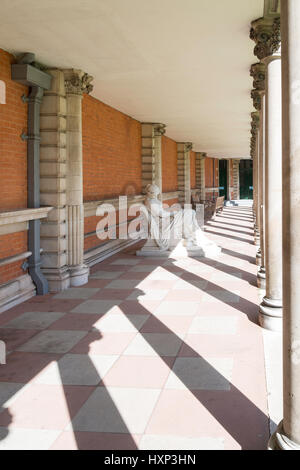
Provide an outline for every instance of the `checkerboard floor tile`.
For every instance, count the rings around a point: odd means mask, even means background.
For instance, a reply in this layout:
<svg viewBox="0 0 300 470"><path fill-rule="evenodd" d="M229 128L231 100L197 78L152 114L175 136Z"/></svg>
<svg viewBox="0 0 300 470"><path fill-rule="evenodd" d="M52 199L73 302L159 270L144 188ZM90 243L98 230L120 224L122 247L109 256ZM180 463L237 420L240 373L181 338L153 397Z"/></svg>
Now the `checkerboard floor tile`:
<svg viewBox="0 0 300 470"><path fill-rule="evenodd" d="M206 225L207 235L224 249L217 259L173 259L136 257L134 246L92 267L88 285L41 297L36 297L0 315L0 338L7 343L7 365L0 365L0 449L112 449L124 450L135 449L182 450L205 449L265 449L269 434L262 334L257 322L258 294L256 287L255 247L252 243L251 209L224 208L224 213Z"/></svg>

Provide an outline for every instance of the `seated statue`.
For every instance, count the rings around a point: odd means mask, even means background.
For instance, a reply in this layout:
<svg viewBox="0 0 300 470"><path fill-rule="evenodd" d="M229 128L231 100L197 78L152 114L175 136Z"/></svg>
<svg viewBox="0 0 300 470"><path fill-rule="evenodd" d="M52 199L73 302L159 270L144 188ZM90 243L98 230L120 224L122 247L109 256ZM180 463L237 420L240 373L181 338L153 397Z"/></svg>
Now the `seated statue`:
<svg viewBox="0 0 300 470"><path fill-rule="evenodd" d="M157 251L163 252L172 251L180 245L185 249L187 255L202 256L206 256L208 252L212 255L220 253L220 248L218 247L205 236L198 223L195 210L188 208L182 209L178 204L178 209L164 209L162 202L158 198L160 192L159 188L154 184L149 184L146 188L146 199L145 203L146 213L146 218L148 222L148 241L143 249L136 254L142 255L149 251L149 255Z"/></svg>

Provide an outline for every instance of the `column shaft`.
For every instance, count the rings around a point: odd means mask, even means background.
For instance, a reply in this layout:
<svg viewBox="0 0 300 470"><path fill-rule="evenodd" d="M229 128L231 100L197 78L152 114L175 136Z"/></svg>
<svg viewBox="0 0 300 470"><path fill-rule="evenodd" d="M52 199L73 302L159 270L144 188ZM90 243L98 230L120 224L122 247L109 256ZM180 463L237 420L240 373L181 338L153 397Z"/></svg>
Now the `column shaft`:
<svg viewBox="0 0 300 470"><path fill-rule="evenodd" d="M264 176L265 170L265 94L262 94L261 99L260 122L260 128L259 132L260 136L259 143L259 155L258 178L259 178L258 185L258 208L259 218L260 240L260 248L257 254L257 263L260 267L258 272L257 279L257 284L260 289L265 289L266 285L265 264L265 238L264 230L265 216L264 212L265 204L264 198L265 200Z"/></svg>
<svg viewBox="0 0 300 470"><path fill-rule="evenodd" d="M190 170L190 152L192 149L192 143L177 143L177 155L178 171L178 175L179 203L184 204L191 204L191 193Z"/></svg>
<svg viewBox="0 0 300 470"><path fill-rule="evenodd" d="M266 104L265 126L266 124L265 141L265 255L266 277L266 294L260 307L260 314L259 319L262 327L276 331L280 331L282 324L282 173L281 169L282 163L282 146L281 129L282 125L281 96L281 64L280 55L266 57L265 62L267 66Z"/></svg>
<svg viewBox="0 0 300 470"><path fill-rule="evenodd" d="M282 44L283 126L283 245L284 249L283 266L283 381L284 411L283 421L279 426L277 431L272 437L270 443L270 449L295 450L300 450L300 306L299 278L300 274L300 208L299 204L300 196L300 131L300 100L299 96L300 80L300 4L299 0L281 0Z"/></svg>

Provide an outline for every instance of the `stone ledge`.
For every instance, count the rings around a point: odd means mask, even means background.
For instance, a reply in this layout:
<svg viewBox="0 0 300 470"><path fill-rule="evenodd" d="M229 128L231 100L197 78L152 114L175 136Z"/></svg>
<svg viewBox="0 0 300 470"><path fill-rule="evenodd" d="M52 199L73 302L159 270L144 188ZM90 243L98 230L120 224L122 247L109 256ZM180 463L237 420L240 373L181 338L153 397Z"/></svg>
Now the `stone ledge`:
<svg viewBox="0 0 300 470"><path fill-rule="evenodd" d="M32 220L39 219L47 217L50 210L52 210L52 207L41 207L39 208L30 208L17 210L13 211L1 212L0 215L0 226L4 225L8 225L21 222L26 222Z"/></svg>
<svg viewBox="0 0 300 470"><path fill-rule="evenodd" d="M36 295L36 289L29 274L25 274L21 276L0 286L0 313L1 313L23 302Z"/></svg>

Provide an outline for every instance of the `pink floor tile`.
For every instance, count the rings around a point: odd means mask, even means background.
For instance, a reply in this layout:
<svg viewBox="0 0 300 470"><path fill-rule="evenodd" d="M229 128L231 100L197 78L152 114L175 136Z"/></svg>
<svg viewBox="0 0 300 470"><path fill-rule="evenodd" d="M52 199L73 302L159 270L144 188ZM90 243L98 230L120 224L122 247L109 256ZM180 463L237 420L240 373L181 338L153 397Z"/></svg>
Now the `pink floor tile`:
<svg viewBox="0 0 300 470"><path fill-rule="evenodd" d="M53 445L50 450L136 450L141 437L137 435L123 434L88 432L76 432L68 431L62 433Z"/></svg>
<svg viewBox="0 0 300 470"><path fill-rule="evenodd" d="M141 329L141 333L168 333L172 332L176 334L185 334L188 330L192 321L193 317L167 316L157 317L151 316L146 322Z"/></svg>
<svg viewBox="0 0 300 470"><path fill-rule="evenodd" d="M0 327L5 324L18 317L24 313L24 306L23 308L19 308L24 305L22 304L19 306L15 307L0 314Z"/></svg>
<svg viewBox="0 0 300 470"><path fill-rule="evenodd" d="M189 290L187 289L181 289L178 290L172 289L164 299L164 301L186 301L188 297L189 302L190 301L201 301L203 296L203 290L199 289L198 290L194 289Z"/></svg>
<svg viewBox="0 0 300 470"><path fill-rule="evenodd" d="M48 330L88 332L86 336L74 346L70 353L100 356L120 355L100 385L119 389L162 389L161 393L147 426L145 434L166 437L222 439L225 449L265 449L269 437L266 387L262 333L257 323L258 301L256 284L257 268L255 264L256 248L253 244L253 222L250 209L231 208L207 223L207 236L224 248L218 259L159 259L137 258L134 253L143 242L92 267L91 274L101 271L120 273L118 280L136 281L133 289L106 289L112 280L92 279L83 287L100 289L89 301L89 308L92 303L113 301L117 305L106 314L110 317L120 311L125 315L149 315L139 333L102 333L93 327L102 315L87 313L69 313L82 303L81 299L55 299L52 294L42 297L38 296L0 315L0 326L26 312L67 312L65 316L51 325ZM88 398L95 387L43 385L33 384L33 379L52 362L60 359L63 355L34 353L12 352L7 357L7 365L0 367L0 381L29 384L11 403L10 409L0 412L0 426L40 429L58 429L62 431L51 449L129 450L137 448L141 435L88 432L75 432L66 426ZM199 357L207 361L226 359L231 361L230 391L192 391L178 383L177 389L169 389L172 368L182 375L175 363L176 357L158 357L149 346L151 341L171 356L175 336L179 338L177 358L183 361ZM0 335L5 335L10 348L25 343L36 331L1 328ZM158 316L162 301L165 306L191 302L198 303L193 316L170 315L162 308L163 314ZM178 280L151 280L149 272L135 272L132 266L155 266L155 273L176 273ZM198 318L211 316L219 318L218 328L213 333L213 323ZM133 291L142 295L147 291L149 298L127 300ZM177 283L179 279L191 284L191 289L181 289ZM163 343L159 334L169 334L169 344ZM119 259L132 261L126 264L112 264ZM149 300L152 291L166 291L163 295L158 292L152 294L157 300ZM195 382L182 376L186 384ZM200 281L197 290L193 285ZM206 333L198 333L203 327Z"/></svg>
<svg viewBox="0 0 300 470"><path fill-rule="evenodd" d="M7 328L0 328L0 339L5 342L6 346L6 350L7 352L15 350L17 348L26 342L36 334L40 332L37 330L24 330Z"/></svg>
<svg viewBox="0 0 300 470"><path fill-rule="evenodd" d="M83 354L102 355L118 355L122 353L132 340L135 337L136 333L101 333L97 331L90 333L83 338L69 353Z"/></svg>
<svg viewBox="0 0 300 470"><path fill-rule="evenodd" d="M146 280L149 274L150 273L138 272L127 272L121 275L120 275L119 279L131 280L135 280L139 281L136 283L138 283L142 280Z"/></svg>
<svg viewBox="0 0 300 470"><path fill-rule="evenodd" d="M97 299L116 300L124 300L135 290L131 289L102 289L94 295L91 299Z"/></svg>
<svg viewBox="0 0 300 470"><path fill-rule="evenodd" d="M7 358L6 365L0 365L0 381L5 382L25 383L29 382L50 363L59 359L62 355L53 354L39 353L17 352L12 352Z"/></svg>
<svg viewBox="0 0 300 470"><path fill-rule="evenodd" d="M119 305L119 309L126 315L131 314L135 314L135 315L139 314L146 315L151 314L156 310L160 303L160 301L146 300L139 300L141 301L133 300L126 300Z"/></svg>
<svg viewBox="0 0 300 470"><path fill-rule="evenodd" d="M175 358L145 357L139 357L123 356L116 362L104 378L103 382L105 386L110 387L141 388L151 388L155 389L162 388L169 374L174 362Z"/></svg>
<svg viewBox="0 0 300 470"><path fill-rule="evenodd" d="M81 315L69 313L48 327L48 329L53 330L77 330L88 331L92 329L94 324L98 321L101 315L97 314L89 314Z"/></svg>
<svg viewBox="0 0 300 470"><path fill-rule="evenodd" d="M11 420L6 412L0 413L0 426L7 426L19 428L46 429L64 429L65 427L79 410L94 389L93 387L68 386L42 385L32 384L22 392L13 402L9 408L9 412L11 416Z"/></svg>

